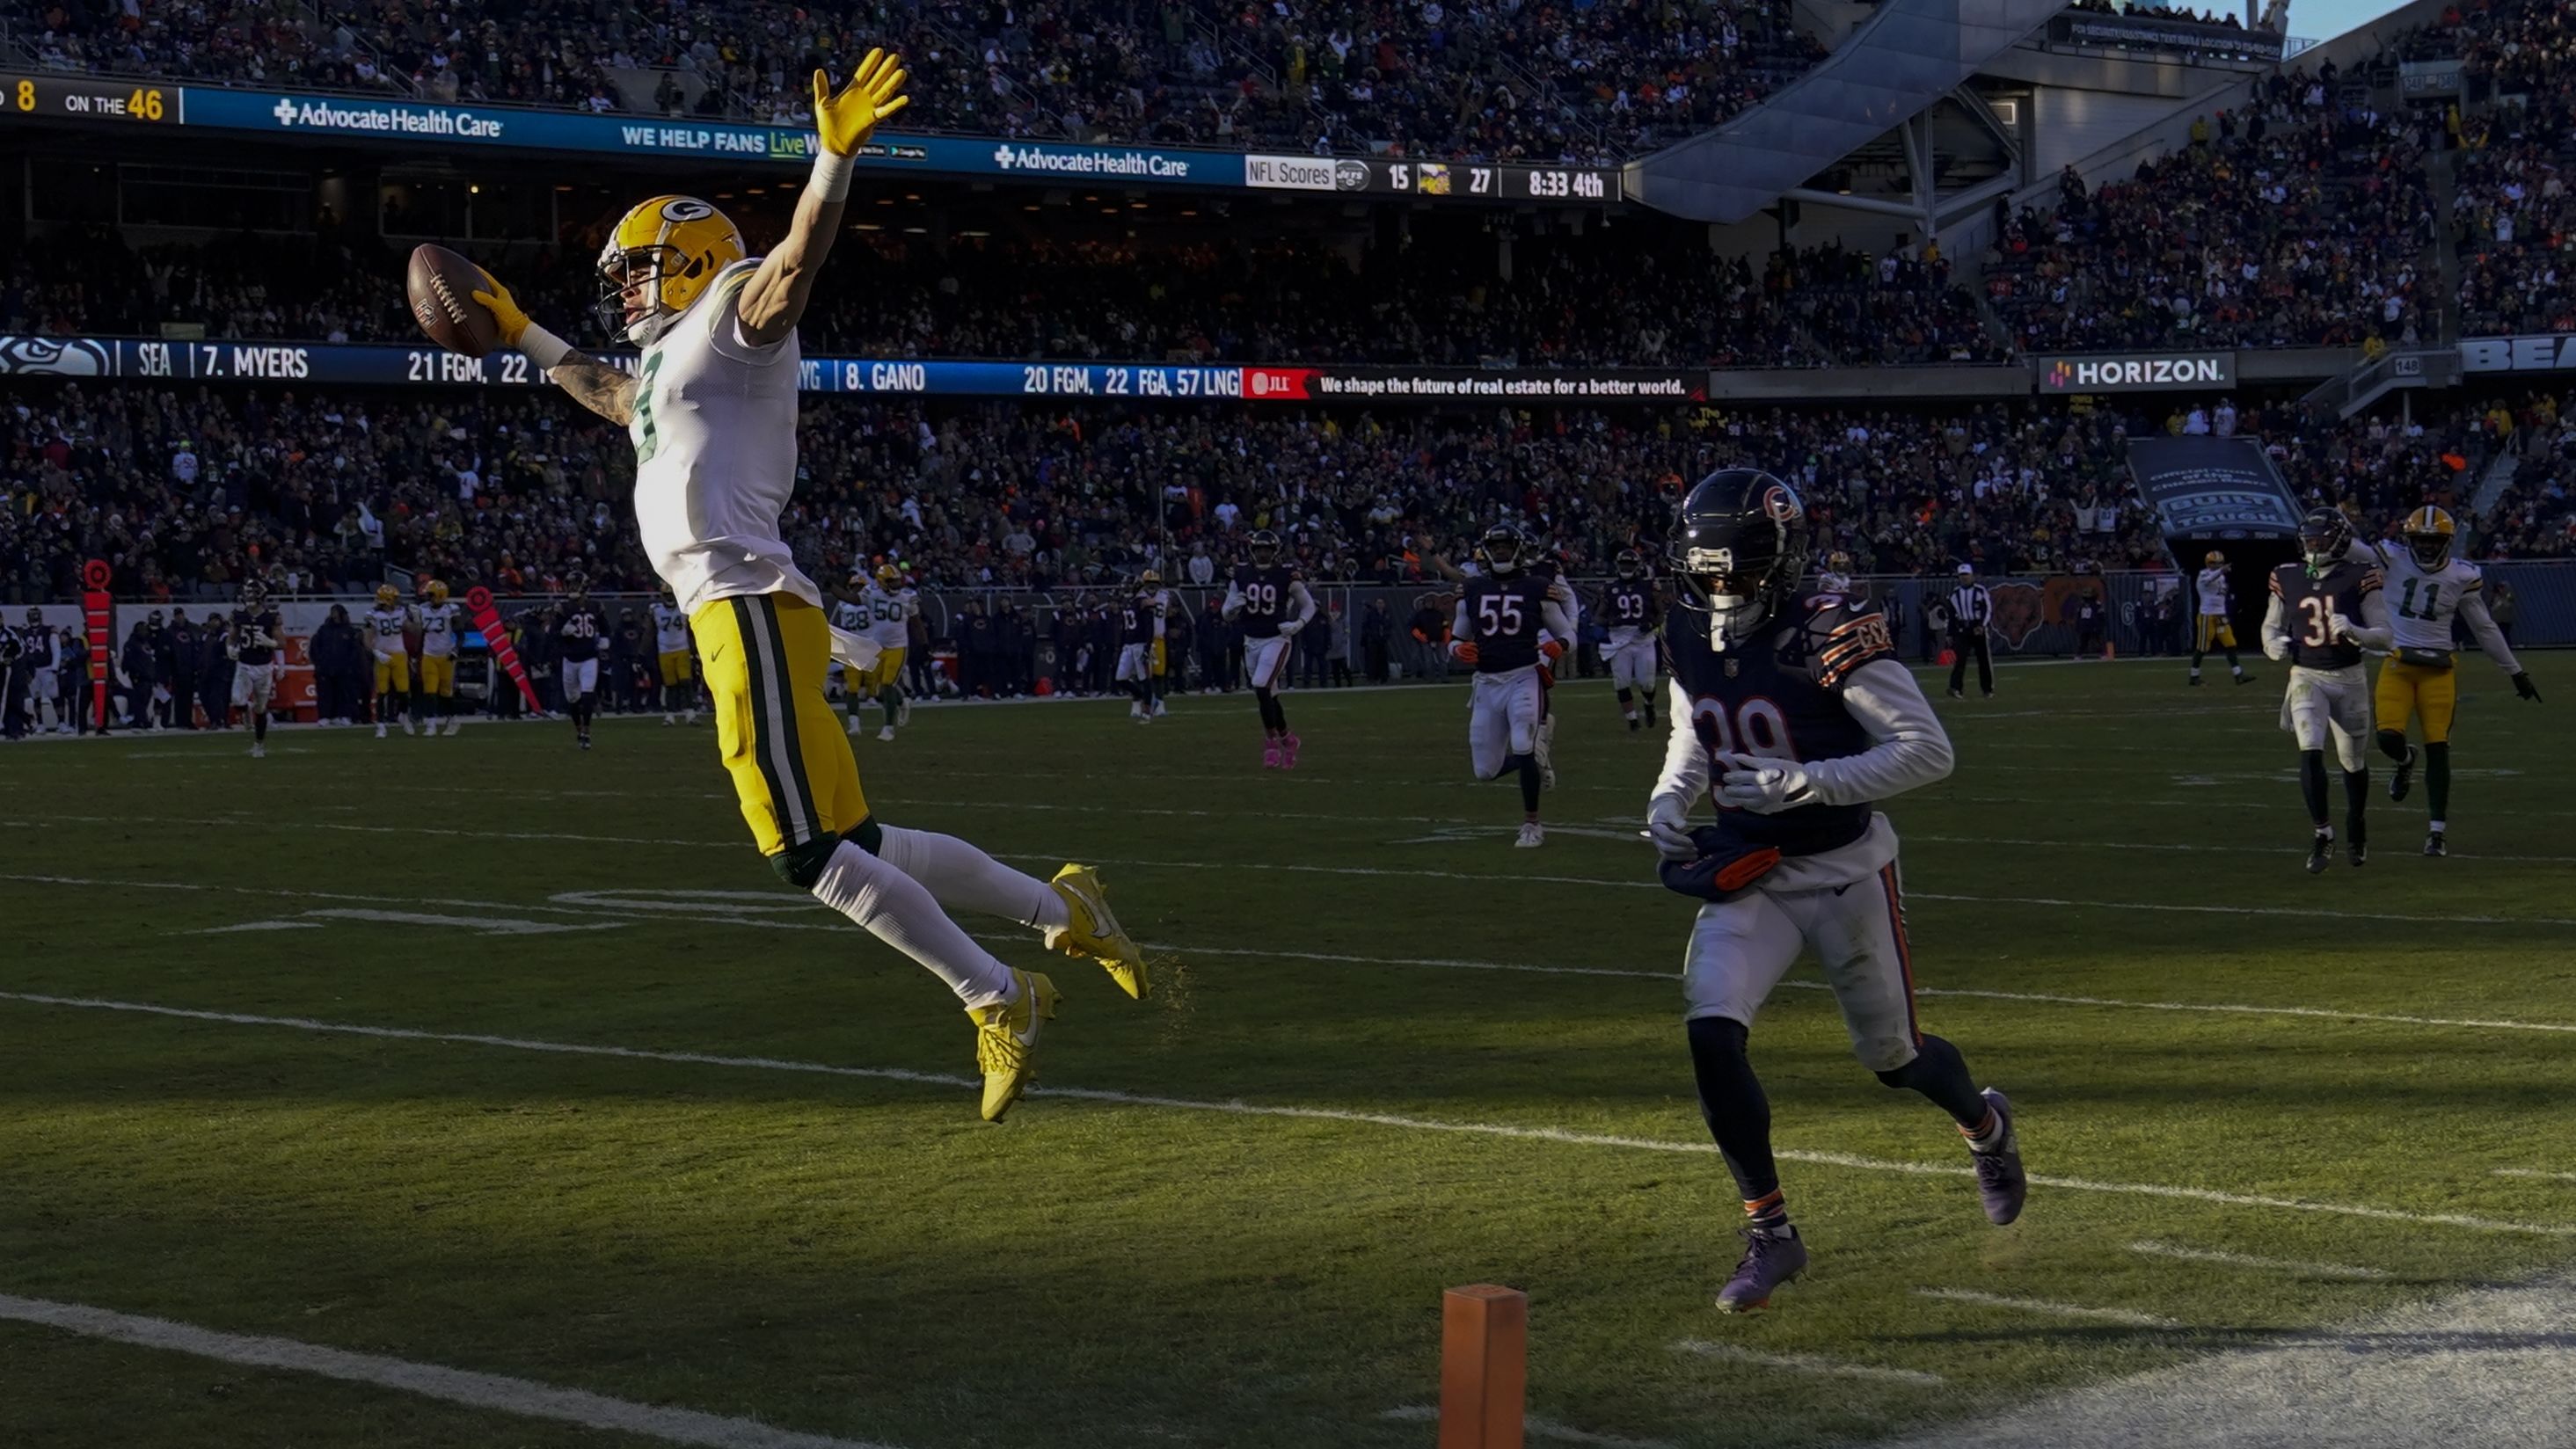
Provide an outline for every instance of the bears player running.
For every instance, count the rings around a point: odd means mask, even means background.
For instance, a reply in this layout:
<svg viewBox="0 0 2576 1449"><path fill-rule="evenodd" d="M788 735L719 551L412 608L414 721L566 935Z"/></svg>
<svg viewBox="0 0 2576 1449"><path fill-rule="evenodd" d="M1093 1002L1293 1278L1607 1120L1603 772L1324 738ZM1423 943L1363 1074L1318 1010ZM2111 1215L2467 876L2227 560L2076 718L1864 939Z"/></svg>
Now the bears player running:
<svg viewBox="0 0 2576 1449"><path fill-rule="evenodd" d="M374 657L375 738L387 738L387 713L400 713L406 735L414 734L417 709L407 639L413 621L410 611L401 604L399 591L390 583L380 585L375 592L375 605L365 617L366 639ZM413 707L404 709L402 701L408 697Z"/></svg>
<svg viewBox="0 0 2576 1449"><path fill-rule="evenodd" d="M1247 541L1248 565L1237 571L1223 605L1222 616L1229 621L1241 619L1245 673L1253 691L1265 732L1264 768L1295 769L1300 740L1290 731L1278 694L1283 690L1292 639L1314 617L1318 607L1299 570L1280 561L1282 543L1274 531L1256 530Z"/></svg>
<svg viewBox="0 0 2576 1449"><path fill-rule="evenodd" d="M425 733L432 738L440 734L443 720L445 735L454 736L462 726L455 709L456 660L460 607L450 602L448 585L432 578L419 587L420 602L415 611L421 632L420 689L415 698L427 700L430 714L424 718Z"/></svg>
<svg viewBox="0 0 2576 1449"><path fill-rule="evenodd" d="M1658 636L1664 611L1656 586L1646 578L1643 557L1634 549L1623 549L1616 559L1616 577L1604 594L1601 607L1608 626L1605 648L1619 706L1631 733L1652 727L1660 645Z"/></svg>
<svg viewBox="0 0 2576 1449"><path fill-rule="evenodd" d="M235 665L230 703L245 710L253 736L250 757L263 758L270 706L282 671L282 630L278 614L269 601L266 586L254 576L243 583L240 605L226 626L225 649Z"/></svg>
<svg viewBox="0 0 2576 1449"><path fill-rule="evenodd" d="M589 597L586 573L576 568L564 577L567 598L556 624L560 687L567 713L574 725L580 750L592 748L591 724L595 714L601 651L608 635L605 617Z"/></svg>
<svg viewBox="0 0 2576 1449"><path fill-rule="evenodd" d="M1147 725L1162 709L1154 694L1157 661L1163 653L1169 600L1156 570L1146 569L1140 574L1135 592L1119 606L1120 650L1115 664L1114 681L1131 694L1131 720Z"/></svg>
<svg viewBox="0 0 2576 1449"><path fill-rule="evenodd" d="M686 614L678 608L669 585L661 588L651 609L659 681L662 688L666 727L675 724L675 715L684 710L687 724L694 727L697 713L691 643Z"/></svg>
<svg viewBox="0 0 2576 1449"><path fill-rule="evenodd" d="M2484 603L2482 571L2469 562L2451 557L2457 526L2448 511L2428 504L2412 512L2402 524L2400 546L2366 543L2371 562L2382 566L2386 595L2398 602L2386 632L2364 628L2353 631L2355 640L2393 656L2381 666L2375 692L2377 745L2396 765L2388 790L2392 802L2405 800L2419 757L2424 765L2430 820L2424 855L2444 857L2450 777L2449 736L2457 701L2456 659L2451 650L2454 617L2465 622L2484 653L2508 675L2519 698L2539 702L2539 692L2510 649ZM2420 752L2406 741L2410 717L2421 722L2424 742Z"/></svg>
<svg viewBox="0 0 2576 1449"><path fill-rule="evenodd" d="M2269 577L2270 598L2261 632L2266 657L2292 664L2280 717L2281 727L2295 736L2300 753L2301 789L2315 830L2305 868L2313 874L2327 870L2334 840L2329 811L2324 751L2331 735L2344 778L2349 856L2356 867L2366 864L2366 805L2370 778L2364 741L2370 730L2369 686L2356 639L2387 628L2382 573L2366 550L2356 556L2351 529L2339 511L2322 507L2309 510L2299 528L2302 561L2282 564Z"/></svg>
<svg viewBox="0 0 2576 1449"><path fill-rule="evenodd" d="M940 976L974 1022L984 1118L998 1121L1026 1089L1042 1024L1054 1015L1058 991L1045 975L1007 967L948 918L946 904L1004 916L1042 931L1048 947L1097 959L1131 997L1148 990L1142 955L1116 923L1093 871L1069 865L1050 883L1011 870L961 839L881 824L867 807L855 759L823 692L836 647L847 664L868 664L864 641L833 638L819 589L796 565L780 521L797 486L798 327L818 270L844 221L855 156L878 124L905 105L899 62L870 50L849 86L834 94L823 72L813 74L817 157L783 240L766 258L750 259L734 225L702 199L653 197L618 220L600 258L603 322L643 350L635 374L575 351L528 318L497 282L475 296L497 319L502 335L584 406L628 428L636 459L635 505L642 548L673 590L699 643L722 757L754 841L777 873Z"/></svg>
<svg viewBox="0 0 2576 1449"><path fill-rule="evenodd" d="M1648 808L1647 833L1665 859L1667 884L1703 899L1685 954L1686 1031L1705 1120L1738 1187L1749 1222L1746 1253L1716 1301L1727 1312L1757 1309L1808 1264L1808 1249L1789 1220L1770 1143L1768 1101L1747 1057L1748 1032L1758 1008L1806 946L1815 950L1859 1057L1887 1086L1917 1090L1953 1117L1968 1145L1985 1213L1998 1226L2018 1217L2028 1191L2010 1103L1995 1089L1979 1090L1957 1048L1918 1027L1893 828L1871 803L1945 778L1954 753L1933 710L1896 653L1882 614L1833 595L1801 595L1797 585L1808 559L1808 524L1794 490L1768 473L1736 467L1703 478L1682 503L1667 562L1682 594L1665 633L1674 675L1667 761ZM1717 823L1692 827L1691 811L1714 790Z"/></svg>
<svg viewBox="0 0 2576 1449"><path fill-rule="evenodd" d="M2202 684L2201 667L2206 653L2213 648L2221 649L2237 684L2253 683L2253 677L2245 672L2236 658L2237 643L2230 620L2231 586L2224 553L2214 549L2206 552L2203 569L2197 574L2198 610L2188 683L2193 686Z"/></svg>
<svg viewBox="0 0 2576 1449"><path fill-rule="evenodd" d="M1466 580L1454 612L1451 656L1475 670L1470 695L1470 755L1476 777L1489 781L1517 771L1525 814L1515 842L1516 848L1535 848L1545 843L1538 805L1542 780L1538 752L1543 707L1540 671L1564 653L1575 627L1553 595L1550 582L1524 566L1527 541L1513 525L1498 522L1484 536L1480 550L1485 568Z"/></svg>

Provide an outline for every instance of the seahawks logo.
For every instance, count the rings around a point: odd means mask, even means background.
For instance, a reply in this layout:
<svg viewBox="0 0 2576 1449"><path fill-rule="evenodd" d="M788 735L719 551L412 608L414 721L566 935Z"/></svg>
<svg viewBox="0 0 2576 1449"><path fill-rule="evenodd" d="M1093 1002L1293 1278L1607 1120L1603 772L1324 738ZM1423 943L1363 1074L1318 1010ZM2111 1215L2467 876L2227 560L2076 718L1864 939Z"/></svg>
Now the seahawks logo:
<svg viewBox="0 0 2576 1449"><path fill-rule="evenodd" d="M714 208L706 202L692 198L676 198L664 204L660 213L664 220L675 222L686 222L705 219L714 215Z"/></svg>
<svg viewBox="0 0 2576 1449"><path fill-rule="evenodd" d="M114 372L107 345L98 341L27 336L0 337L0 374L34 374L68 376L107 376Z"/></svg>

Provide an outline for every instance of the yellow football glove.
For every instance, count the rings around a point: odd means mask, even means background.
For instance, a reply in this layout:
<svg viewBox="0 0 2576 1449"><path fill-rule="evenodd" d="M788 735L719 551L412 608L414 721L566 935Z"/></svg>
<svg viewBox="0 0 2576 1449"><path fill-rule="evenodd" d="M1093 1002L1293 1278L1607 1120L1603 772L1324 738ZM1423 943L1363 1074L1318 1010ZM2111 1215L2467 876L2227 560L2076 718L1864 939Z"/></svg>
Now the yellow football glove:
<svg viewBox="0 0 2576 1449"><path fill-rule="evenodd" d="M1158 638L1152 641L1152 656L1151 673L1157 677L1164 676L1167 672L1167 648L1165 639Z"/></svg>
<svg viewBox="0 0 2576 1449"><path fill-rule="evenodd" d="M496 319L503 343L516 348L530 324L530 318L516 302L508 290L485 270L483 276L490 290L471 292L472 299L487 307Z"/></svg>
<svg viewBox="0 0 2576 1449"><path fill-rule="evenodd" d="M877 125L906 106L909 98L900 93L907 78L898 57L879 49L870 49L849 85L834 96L825 70L814 71L813 86L816 131L823 149L836 156L852 156L866 143Z"/></svg>

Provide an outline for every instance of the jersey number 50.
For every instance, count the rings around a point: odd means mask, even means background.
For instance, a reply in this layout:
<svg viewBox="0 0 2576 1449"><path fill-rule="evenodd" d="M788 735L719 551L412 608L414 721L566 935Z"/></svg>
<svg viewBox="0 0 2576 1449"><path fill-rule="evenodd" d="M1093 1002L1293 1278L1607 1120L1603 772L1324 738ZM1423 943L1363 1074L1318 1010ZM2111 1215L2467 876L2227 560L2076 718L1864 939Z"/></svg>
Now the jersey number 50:
<svg viewBox="0 0 2576 1449"><path fill-rule="evenodd" d="M1739 753L1770 758L1793 759L1797 757L1784 714L1773 701L1756 695L1738 704L1731 715L1724 701L1706 697L1695 699L1692 708L1693 725L1704 746L1713 753Z"/></svg>

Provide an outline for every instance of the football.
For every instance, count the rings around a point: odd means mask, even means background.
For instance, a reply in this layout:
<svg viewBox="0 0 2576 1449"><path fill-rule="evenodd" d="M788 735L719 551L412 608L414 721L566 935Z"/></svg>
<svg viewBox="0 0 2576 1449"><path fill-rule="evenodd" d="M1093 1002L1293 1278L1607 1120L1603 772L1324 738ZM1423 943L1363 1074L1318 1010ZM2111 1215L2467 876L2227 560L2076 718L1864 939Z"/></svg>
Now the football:
<svg viewBox="0 0 2576 1449"><path fill-rule="evenodd" d="M479 266L457 252L435 244L422 244L411 252L406 281L408 304L423 332L441 347L464 356L482 358L501 345L498 323L488 308L473 299L472 292L489 289L488 276Z"/></svg>

